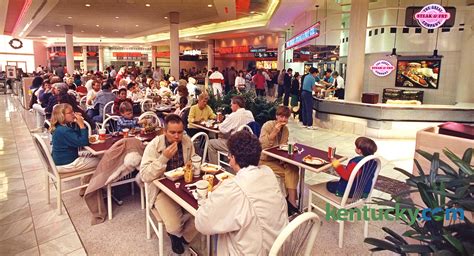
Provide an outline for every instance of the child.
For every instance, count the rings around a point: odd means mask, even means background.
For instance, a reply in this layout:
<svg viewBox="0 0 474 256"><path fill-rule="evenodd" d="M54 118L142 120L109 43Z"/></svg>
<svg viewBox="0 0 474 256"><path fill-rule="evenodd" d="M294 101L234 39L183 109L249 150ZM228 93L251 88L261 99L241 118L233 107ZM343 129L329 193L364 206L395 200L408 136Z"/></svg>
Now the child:
<svg viewBox="0 0 474 256"><path fill-rule="evenodd" d="M177 104L176 103L177 107L174 113L175 114L179 115L182 109L183 109L187 106L188 102L188 99L185 97L181 97L179 100L179 104Z"/></svg>
<svg viewBox="0 0 474 256"><path fill-rule="evenodd" d="M129 128L130 129L138 127L142 124L146 124L146 119L141 120L139 121L137 117L136 119L133 115L133 107L131 103L124 101L126 102L122 102L119 108L120 112L120 116L117 122L117 126L119 131L120 131L125 128Z"/></svg>
<svg viewBox="0 0 474 256"><path fill-rule="evenodd" d="M336 171L341 177L339 181L331 182L327 182L327 190L332 193L337 194L335 195L341 197L343 196L350 177L353 170L357 163L367 156L372 155L377 151L377 146L374 141L366 137L360 137L356 139L355 144L356 147L355 152L359 155L351 159L346 167L341 165L338 160L335 159L331 162ZM372 164L374 166L365 171L371 172L370 177L365 186L362 197L365 198L367 197L372 185L372 179L376 168L376 164ZM362 173L362 170L360 170L353 182L349 197L352 197L357 184ZM365 163L370 166L371 162Z"/></svg>

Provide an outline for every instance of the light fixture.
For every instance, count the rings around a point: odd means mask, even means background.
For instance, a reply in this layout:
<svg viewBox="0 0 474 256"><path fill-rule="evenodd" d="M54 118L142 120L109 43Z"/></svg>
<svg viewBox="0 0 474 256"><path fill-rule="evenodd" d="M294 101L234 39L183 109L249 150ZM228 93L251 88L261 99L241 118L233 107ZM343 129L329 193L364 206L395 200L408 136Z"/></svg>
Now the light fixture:
<svg viewBox="0 0 474 256"><path fill-rule="evenodd" d="M168 19L167 15L166 17L165 15L164 19Z"/></svg>
<svg viewBox="0 0 474 256"><path fill-rule="evenodd" d="M116 30L115 33L118 33L120 31Z"/></svg>
<svg viewBox="0 0 474 256"><path fill-rule="evenodd" d="M138 23L137 25L134 26L139 27Z"/></svg>
<svg viewBox="0 0 474 256"><path fill-rule="evenodd" d="M81 30L82 33L84 33L84 30Z"/></svg>
<svg viewBox="0 0 474 256"><path fill-rule="evenodd" d="M96 27L100 27L101 26L97 24Z"/></svg>
<svg viewBox="0 0 474 256"><path fill-rule="evenodd" d="M72 19L72 16L69 16L68 19Z"/></svg>
<svg viewBox="0 0 474 256"><path fill-rule="evenodd" d="M255 11L252 11L249 13L254 14L255 14Z"/></svg>
<svg viewBox="0 0 474 256"><path fill-rule="evenodd" d="M119 19L119 16L114 17L117 19Z"/></svg>
<svg viewBox="0 0 474 256"><path fill-rule="evenodd" d="M392 49L392 51L390 55L387 56L391 57L396 57L398 56L396 50L396 45L397 33L395 33L394 38L394 45ZM397 15L395 28L397 29L399 18L400 4L400 0L398 0Z"/></svg>
<svg viewBox="0 0 474 256"><path fill-rule="evenodd" d="M86 7L90 7L92 5L89 4L85 4Z"/></svg>
<svg viewBox="0 0 474 256"><path fill-rule="evenodd" d="M45 36L40 36L43 38L48 38Z"/></svg>
<svg viewBox="0 0 474 256"><path fill-rule="evenodd" d="M49 30L46 32L51 33L51 31Z"/></svg>
<svg viewBox="0 0 474 256"><path fill-rule="evenodd" d="M149 7L152 6L148 3L144 5L147 7Z"/></svg>
<svg viewBox="0 0 474 256"><path fill-rule="evenodd" d="M211 4L206 5L210 8L214 5Z"/></svg>
<svg viewBox="0 0 474 256"><path fill-rule="evenodd" d="M58 24L56 24L56 27L60 27L60 25Z"/></svg>

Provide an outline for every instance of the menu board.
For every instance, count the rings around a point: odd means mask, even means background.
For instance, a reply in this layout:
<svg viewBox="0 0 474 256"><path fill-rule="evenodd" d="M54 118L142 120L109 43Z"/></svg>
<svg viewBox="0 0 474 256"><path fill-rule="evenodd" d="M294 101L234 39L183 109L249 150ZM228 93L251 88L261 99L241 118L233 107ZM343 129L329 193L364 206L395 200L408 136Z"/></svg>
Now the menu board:
<svg viewBox="0 0 474 256"><path fill-rule="evenodd" d="M407 57L409 56L399 57L397 63L396 83L395 87L415 88L434 89L438 89L440 71L441 59L428 56L415 56Z"/></svg>

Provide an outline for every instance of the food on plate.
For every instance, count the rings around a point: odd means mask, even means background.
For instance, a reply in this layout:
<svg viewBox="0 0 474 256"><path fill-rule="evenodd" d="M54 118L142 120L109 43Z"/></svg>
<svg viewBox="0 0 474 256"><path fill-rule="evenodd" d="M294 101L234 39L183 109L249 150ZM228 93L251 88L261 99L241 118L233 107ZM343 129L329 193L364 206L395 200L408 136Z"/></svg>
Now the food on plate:
<svg viewBox="0 0 474 256"><path fill-rule="evenodd" d="M170 173L168 175L173 178L177 178L183 176L184 174L184 170L182 168L178 168L180 169L176 169L175 171L168 172Z"/></svg>
<svg viewBox="0 0 474 256"><path fill-rule="evenodd" d="M214 173L220 170L220 167L219 166L206 163L202 165L201 166L201 171L203 172L210 173Z"/></svg>
<svg viewBox="0 0 474 256"><path fill-rule="evenodd" d="M98 140L98 136L97 135L93 135L89 137L89 143L96 143Z"/></svg>
<svg viewBox="0 0 474 256"><path fill-rule="evenodd" d="M324 164L326 161L320 158L309 155L308 155L303 158L303 161L309 164L313 164L318 165Z"/></svg>

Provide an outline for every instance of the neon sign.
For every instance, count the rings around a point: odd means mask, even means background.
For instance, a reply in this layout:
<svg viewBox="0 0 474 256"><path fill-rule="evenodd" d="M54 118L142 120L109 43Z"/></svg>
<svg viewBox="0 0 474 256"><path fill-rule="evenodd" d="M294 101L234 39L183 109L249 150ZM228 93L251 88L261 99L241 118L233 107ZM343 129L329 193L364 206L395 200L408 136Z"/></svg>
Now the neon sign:
<svg viewBox="0 0 474 256"><path fill-rule="evenodd" d="M290 49L301 44L317 37L320 35L319 28L320 22L317 22L317 23L308 28L302 32L293 37L289 40L286 43L286 49Z"/></svg>
<svg viewBox="0 0 474 256"><path fill-rule="evenodd" d="M383 77L388 75L394 70L394 66L388 61L384 60L377 60L370 68L370 69L376 76Z"/></svg>
<svg viewBox="0 0 474 256"><path fill-rule="evenodd" d="M415 17L419 24L423 27L427 29L433 29L441 27L445 22L447 20L450 18L450 13L445 10L441 5L435 4L429 4L431 5L424 6L421 11L415 14Z"/></svg>

